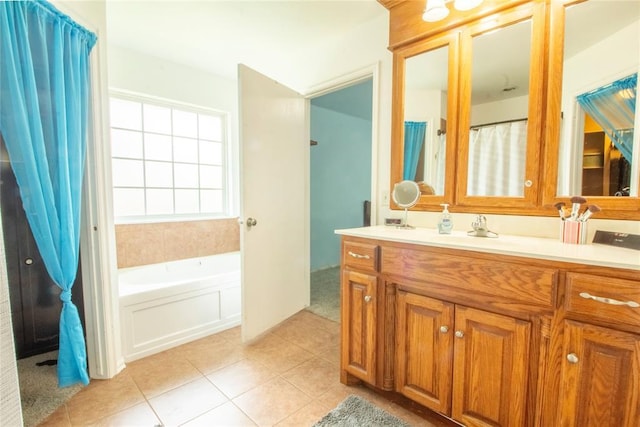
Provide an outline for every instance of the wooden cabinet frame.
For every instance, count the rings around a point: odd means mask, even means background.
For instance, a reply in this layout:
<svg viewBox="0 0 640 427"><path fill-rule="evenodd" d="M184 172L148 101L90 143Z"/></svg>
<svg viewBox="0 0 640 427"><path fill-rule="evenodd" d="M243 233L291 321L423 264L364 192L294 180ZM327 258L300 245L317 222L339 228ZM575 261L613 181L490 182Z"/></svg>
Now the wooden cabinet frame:
<svg viewBox="0 0 640 427"><path fill-rule="evenodd" d="M633 307L606 304L599 308L592 299L581 296L584 292L601 294L606 298L640 301L640 284L637 271L436 247L343 236L343 246L357 244L377 248L374 270L360 271L343 263L342 352L341 381L348 385L362 380L380 391L392 391L405 396L424 407L468 425L513 425L544 427L552 425L575 425L567 420L578 419L586 426L596 414L575 393L590 393L596 402L604 399L602 381L595 384L582 374L568 370L566 358L569 347L575 346L579 355L586 335L607 338L600 340L609 349L607 354L619 361L617 375L628 382L615 380L606 386L607 390L619 385L622 415L606 426L631 426L640 412L640 389L635 387L640 379L640 315ZM362 343L344 331L353 327L352 318L366 312L363 304L353 304L343 296L348 283L368 283L366 292L375 292L373 325L366 330L375 330L370 347L377 350L364 375L352 371L344 352L351 342ZM479 372L474 365L476 356L466 354L474 346L481 349L490 341L495 342L496 351L482 349L480 359L502 358L502 362L486 369L502 381L501 396L486 396L491 388L480 390L486 401L469 400L466 395L480 381L470 373ZM429 366L422 366L413 359L425 351L433 351L421 361ZM454 336L457 330L470 335L468 342ZM609 362L596 356L591 362L605 366ZM509 377L518 379L513 381L504 381ZM580 383L580 389L571 388Z"/></svg>

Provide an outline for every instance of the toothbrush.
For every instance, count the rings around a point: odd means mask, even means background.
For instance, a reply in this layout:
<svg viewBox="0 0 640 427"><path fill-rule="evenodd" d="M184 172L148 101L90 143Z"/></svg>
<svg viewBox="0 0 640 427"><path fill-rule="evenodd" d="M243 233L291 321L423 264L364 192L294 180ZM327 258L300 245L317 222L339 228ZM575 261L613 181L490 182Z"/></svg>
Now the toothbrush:
<svg viewBox="0 0 640 427"><path fill-rule="evenodd" d="M578 219L577 220L581 222L585 222L594 214L600 211L601 209L596 205L589 205L586 211L582 213Z"/></svg>
<svg viewBox="0 0 640 427"><path fill-rule="evenodd" d="M565 203L563 202L559 202L553 205L558 210L559 214L561 220L565 220L564 209Z"/></svg>
<svg viewBox="0 0 640 427"><path fill-rule="evenodd" d="M581 204L585 203L588 201L586 199L580 196L573 196L571 199L572 204L572 208L570 216L570 220L577 220L578 216L578 214Z"/></svg>

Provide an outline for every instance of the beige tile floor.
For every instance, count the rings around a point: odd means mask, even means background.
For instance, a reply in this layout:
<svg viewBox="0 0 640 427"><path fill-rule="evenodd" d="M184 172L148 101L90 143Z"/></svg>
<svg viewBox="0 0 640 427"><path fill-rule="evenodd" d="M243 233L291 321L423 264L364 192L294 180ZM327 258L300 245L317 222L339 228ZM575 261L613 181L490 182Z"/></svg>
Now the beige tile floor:
<svg viewBox="0 0 640 427"><path fill-rule="evenodd" d="M132 362L114 378L109 380L94 380L40 425L43 426L150 426L311 426L350 394L360 395L414 426L435 426L419 416L363 387L342 385L339 380L339 324L306 311L300 311L257 342L242 345L238 327Z"/></svg>

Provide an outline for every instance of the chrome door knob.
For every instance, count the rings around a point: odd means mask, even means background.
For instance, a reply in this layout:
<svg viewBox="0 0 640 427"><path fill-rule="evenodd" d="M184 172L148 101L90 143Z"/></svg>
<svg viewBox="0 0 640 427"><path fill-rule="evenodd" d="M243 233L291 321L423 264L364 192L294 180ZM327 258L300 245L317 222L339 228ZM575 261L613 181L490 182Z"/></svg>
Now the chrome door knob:
<svg viewBox="0 0 640 427"><path fill-rule="evenodd" d="M464 332L461 330L459 330L455 332L455 336L458 338L463 338L464 336Z"/></svg>
<svg viewBox="0 0 640 427"><path fill-rule="evenodd" d="M246 223L247 227L251 228L252 227L257 225L257 220L253 218L249 217L248 219L247 217Z"/></svg>
<svg viewBox="0 0 640 427"><path fill-rule="evenodd" d="M440 327L440 332L443 333L447 333L449 329L448 326L444 325Z"/></svg>
<svg viewBox="0 0 640 427"><path fill-rule="evenodd" d="M577 355L575 353L571 353L566 356L569 363L575 364L578 363L579 359Z"/></svg>
<svg viewBox="0 0 640 427"><path fill-rule="evenodd" d="M372 296L368 295L367 294L364 298L364 301L368 303L369 302L372 300Z"/></svg>

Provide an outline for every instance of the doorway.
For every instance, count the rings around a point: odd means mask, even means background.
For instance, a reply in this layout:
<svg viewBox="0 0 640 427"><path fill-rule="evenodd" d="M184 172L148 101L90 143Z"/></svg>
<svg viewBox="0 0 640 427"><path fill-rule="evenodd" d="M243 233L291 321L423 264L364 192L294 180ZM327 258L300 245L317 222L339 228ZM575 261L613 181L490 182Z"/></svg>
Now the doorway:
<svg viewBox="0 0 640 427"><path fill-rule="evenodd" d="M310 150L310 242L311 299L309 310L317 314L335 321L339 321L339 291L340 237L333 232L337 229L359 227L371 224L373 128L372 124L373 110L373 76L356 83L311 99L310 114L311 145Z"/></svg>
<svg viewBox="0 0 640 427"><path fill-rule="evenodd" d="M20 359L52 351L58 349L60 312L63 307L59 297L61 290L49 276L28 223L17 184L3 139L0 136L0 208L2 212L2 221L6 262L16 357ZM82 283L82 275L79 261L77 275L73 286L72 301L77 307L84 330L84 317Z"/></svg>

